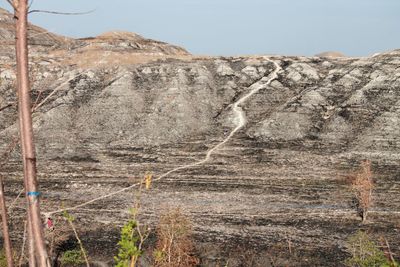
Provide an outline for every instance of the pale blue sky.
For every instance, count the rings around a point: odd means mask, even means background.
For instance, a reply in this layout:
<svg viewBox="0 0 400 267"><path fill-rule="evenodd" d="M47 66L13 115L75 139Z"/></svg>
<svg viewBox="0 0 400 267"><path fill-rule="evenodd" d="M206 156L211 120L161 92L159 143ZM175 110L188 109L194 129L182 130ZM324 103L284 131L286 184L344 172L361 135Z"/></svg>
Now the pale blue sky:
<svg viewBox="0 0 400 267"><path fill-rule="evenodd" d="M179 45L184 47L194 54L209 55L239 55L262 54L309 55L329 50L340 51L351 56L360 56L393 49L400 48L400 0L112 0L34 0L33 9L42 9L73 12L95 9L92 14L81 16L65 16L42 14L32 14L30 18L32 22L56 33L75 37L94 36L103 32L113 30L124 30L138 33L146 37ZM6 0L0 0L0 7L6 7Z"/></svg>

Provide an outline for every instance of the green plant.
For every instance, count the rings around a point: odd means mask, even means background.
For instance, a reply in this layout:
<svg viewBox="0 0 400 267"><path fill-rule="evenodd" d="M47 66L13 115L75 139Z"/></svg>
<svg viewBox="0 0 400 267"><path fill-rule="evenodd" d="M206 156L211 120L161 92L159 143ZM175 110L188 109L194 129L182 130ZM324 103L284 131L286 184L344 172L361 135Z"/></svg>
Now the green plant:
<svg viewBox="0 0 400 267"><path fill-rule="evenodd" d="M145 241L148 237L150 232L148 227L145 225L141 225L138 219L138 216L141 204L141 195L144 185L146 190L150 189L152 181L152 176L151 172L146 172L143 180L141 180L135 199L133 207L130 211L131 217L129 221L121 228L121 237L118 243L119 248L118 255L114 257L115 263L117 267L134 267L139 258L143 254L142 247Z"/></svg>
<svg viewBox="0 0 400 267"><path fill-rule="evenodd" d="M346 259L345 264L346 266L357 267L400 267L396 262L392 261L386 257L384 252L380 250L378 246L373 242L368 234L362 231L358 231L358 232L348 238L347 243L347 248L352 257Z"/></svg>
<svg viewBox="0 0 400 267"><path fill-rule="evenodd" d="M85 259L82 250L78 249L72 249L74 250L69 250L64 252L60 260L62 266L77 266L82 264L85 263Z"/></svg>
<svg viewBox="0 0 400 267"><path fill-rule="evenodd" d="M118 255L114 258L117 267L122 267L135 266L136 262L138 258L142 252L139 245L141 238L138 228L138 224L136 220L132 217L121 229L121 238L117 245L119 246Z"/></svg>

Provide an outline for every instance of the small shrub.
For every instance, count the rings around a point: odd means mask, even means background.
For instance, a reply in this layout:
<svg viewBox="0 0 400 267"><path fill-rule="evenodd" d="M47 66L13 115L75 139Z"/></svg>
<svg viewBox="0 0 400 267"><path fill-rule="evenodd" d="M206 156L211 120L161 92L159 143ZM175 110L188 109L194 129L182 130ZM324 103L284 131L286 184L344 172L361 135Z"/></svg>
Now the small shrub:
<svg viewBox="0 0 400 267"><path fill-rule="evenodd" d="M60 260L62 266L77 266L82 264L85 263L85 259L83 254L81 250L79 249L72 249L74 250L69 250L64 252Z"/></svg>
<svg viewBox="0 0 400 267"><path fill-rule="evenodd" d="M170 210L161 216L159 224L157 228L157 242L156 247L153 253L154 261L156 267L188 267L195 266L200 262L193 254L194 246L191 238L192 230L192 223L188 218L181 213L179 209Z"/></svg>
<svg viewBox="0 0 400 267"><path fill-rule="evenodd" d="M367 220L368 211L371 206L372 202L372 195L374 184L372 178L371 162L368 160L362 162L359 170L353 174L348 177L348 180L350 184L351 188L355 195L356 204L363 222Z"/></svg>
<svg viewBox="0 0 400 267"><path fill-rule="evenodd" d="M140 210L141 202L141 195L144 184L146 191L150 189L152 181L152 176L151 172L146 172L144 179L141 182L135 199L133 208L130 210L131 214L131 218L121 229L121 238L118 244L119 248L118 255L114 257L115 263L117 267L134 267L139 258L143 254L142 247L149 235L150 229L145 225L140 224L138 218L138 214Z"/></svg>
<svg viewBox="0 0 400 267"><path fill-rule="evenodd" d="M368 234L362 231L358 231L358 232L350 237L347 241L347 249L352 256L346 260L345 263L346 266L355 267L398 267L399 265L395 262L393 262L386 257L383 251L381 251L377 245L373 242Z"/></svg>

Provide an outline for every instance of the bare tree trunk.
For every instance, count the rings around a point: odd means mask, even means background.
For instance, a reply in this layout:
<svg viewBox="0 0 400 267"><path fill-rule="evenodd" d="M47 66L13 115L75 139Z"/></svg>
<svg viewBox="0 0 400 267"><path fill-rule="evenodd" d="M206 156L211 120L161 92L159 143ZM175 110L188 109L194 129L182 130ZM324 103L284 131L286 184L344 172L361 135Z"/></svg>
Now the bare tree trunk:
<svg viewBox="0 0 400 267"><path fill-rule="evenodd" d="M36 175L36 160L35 149L33 139L33 134L29 77L28 54L27 32L28 24L27 20L28 8L27 0L14 1L16 18L16 48L17 70L18 97L21 143L24 169L24 178L25 188L28 205L29 218L30 232L30 239L33 239L35 246L35 255L39 266L50 266L50 262L48 256L45 244L41 218L40 213L39 196L38 185Z"/></svg>
<svg viewBox="0 0 400 267"><path fill-rule="evenodd" d="M2 221L3 231L4 244L7 261L7 266L9 267L13 267L14 265L12 247L10 238L8 225L7 212L4 194L4 188L3 179L1 175L0 177L0 205Z"/></svg>

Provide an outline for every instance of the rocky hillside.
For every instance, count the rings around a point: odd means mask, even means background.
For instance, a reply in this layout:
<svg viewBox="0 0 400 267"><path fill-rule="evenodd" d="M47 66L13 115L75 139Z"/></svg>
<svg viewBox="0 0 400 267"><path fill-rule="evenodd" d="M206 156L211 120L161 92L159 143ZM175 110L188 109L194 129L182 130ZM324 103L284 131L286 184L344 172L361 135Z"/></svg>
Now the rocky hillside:
<svg viewBox="0 0 400 267"><path fill-rule="evenodd" d="M71 208L90 254L106 261L115 253L119 227L126 219L138 188L134 186L148 171L153 174L153 187L141 196L143 222L156 223L159 214L169 207L179 207L193 220L198 253L204 266L223 266L229 260L231 266L341 266L347 255L344 241L359 229L367 229L375 238L386 237L396 255L400 255L400 171L400 50L368 58L300 57L272 56L195 58L180 48L127 33L108 33L98 37L76 40L45 34L31 49L32 94L35 104L34 121L42 195L43 212L57 217L60 207ZM8 50L13 48L5 45L0 48L0 153L6 152L17 133L13 56ZM362 224L355 207L353 194L343 180L366 159L371 160L375 184L373 203L367 223ZM11 202L22 188L20 156L17 148L1 166L0 172L6 179L7 196ZM21 219L25 208L24 198L20 197L12 215ZM1 26L0 40L8 40L13 36L9 28ZM14 223L13 228L17 242L21 236L22 224ZM0 23L10 24L7 13L0 11ZM37 31L43 30L32 26Z"/></svg>
<svg viewBox="0 0 400 267"><path fill-rule="evenodd" d="M68 38L51 33L44 29L33 25L29 25L29 39L31 61L40 64L46 64L50 63L64 66L69 65L81 67L95 67L115 65L121 66L126 64L139 63L165 58L169 56L184 58L190 55L185 49L162 42L144 38L136 34L118 31L108 32L96 37L77 39ZM0 43L2 48L0 51L0 57L3 63L13 59L14 53L13 47L15 38L14 29L14 22L13 15L0 8Z"/></svg>

